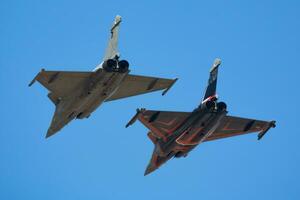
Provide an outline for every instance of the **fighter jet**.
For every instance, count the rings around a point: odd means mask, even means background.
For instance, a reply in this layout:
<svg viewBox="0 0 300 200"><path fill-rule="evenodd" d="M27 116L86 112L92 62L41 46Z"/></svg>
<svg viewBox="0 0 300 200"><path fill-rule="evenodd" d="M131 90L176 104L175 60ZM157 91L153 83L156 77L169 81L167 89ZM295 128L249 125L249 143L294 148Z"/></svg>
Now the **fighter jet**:
<svg viewBox="0 0 300 200"><path fill-rule="evenodd" d="M227 105L223 102L218 102L218 97L216 92L218 69L221 63L220 59L216 59L211 69L207 87L205 93L204 97L199 106L191 112L176 112L152 110L141 109L137 109L137 113L129 122L126 126L127 127L133 124L137 119L143 123L150 130L148 136L155 146L150 162L145 172L146 175L159 168L160 166L173 157L178 158L187 156L190 151L203 142L215 140L240 135L255 132L259 132L258 137L259 141L271 127L275 127L275 121L264 121L244 118L227 115Z"/></svg>
<svg viewBox="0 0 300 200"><path fill-rule="evenodd" d="M78 71L49 71L42 69L29 84L30 87L36 80L49 90L48 97L56 107L54 115L50 126L46 135L46 138L51 136L60 130L72 120L88 118L102 103L123 98L151 92L159 90L164 90L163 95L167 92L176 81L178 79L170 79L133 75L129 74L129 63L125 60L120 60L120 54L118 50L118 37L121 20L121 16L116 16L113 25L110 30L110 36L107 48L102 63L97 66L92 72Z"/></svg>

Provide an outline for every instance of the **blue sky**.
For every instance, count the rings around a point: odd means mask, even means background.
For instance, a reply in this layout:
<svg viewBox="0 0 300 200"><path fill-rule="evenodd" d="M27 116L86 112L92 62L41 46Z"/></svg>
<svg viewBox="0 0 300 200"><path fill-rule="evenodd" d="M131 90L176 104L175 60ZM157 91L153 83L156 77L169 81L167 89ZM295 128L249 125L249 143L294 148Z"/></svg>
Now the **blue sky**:
<svg viewBox="0 0 300 200"><path fill-rule="evenodd" d="M0 199L6 200L27 199L61 200L70 199L189 199L300 199L299 184L300 173L299 132L299 80L300 26L299 1L257 1L157 1L56 1L15 1L1 0L0 5L0 69L1 108L0 122ZM121 56L130 62L132 74L137 74L172 78L179 77L178 81L166 96L154 93L104 104L87 120L73 122L52 138L44 140L55 107L47 98L47 90L37 83L31 89L26 86L42 67L50 70L91 70L100 63L105 50L111 24L116 14L123 16L120 39ZM219 73L218 93L221 100L227 102L230 114L267 120L277 119L277 127L269 132L262 141L257 142L255 134L202 144L185 159L173 159L153 174L144 178L143 173L152 153L153 146L146 136L147 130L140 122L127 129L123 128L139 106L150 109L190 111L197 106L203 94L211 64L216 56L223 60Z"/></svg>

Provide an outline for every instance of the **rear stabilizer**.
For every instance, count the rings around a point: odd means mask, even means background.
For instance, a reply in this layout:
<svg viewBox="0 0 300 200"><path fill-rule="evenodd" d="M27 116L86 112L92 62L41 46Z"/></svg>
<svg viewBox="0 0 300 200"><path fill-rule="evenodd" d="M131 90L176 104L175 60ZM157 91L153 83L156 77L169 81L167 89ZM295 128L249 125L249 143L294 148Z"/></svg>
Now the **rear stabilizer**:
<svg viewBox="0 0 300 200"><path fill-rule="evenodd" d="M110 30L111 35L110 36L107 48L106 49L105 55L103 60L112 59L114 59L116 56L119 57L118 44L119 31L120 25L122 20L120 15L117 15L114 20L113 24Z"/></svg>
<svg viewBox="0 0 300 200"><path fill-rule="evenodd" d="M202 103L206 103L205 102L214 98L217 98L216 90L217 82L218 68L220 65L221 64L221 60L218 58L216 58L210 71L210 74L207 87L205 93L205 94L203 98Z"/></svg>

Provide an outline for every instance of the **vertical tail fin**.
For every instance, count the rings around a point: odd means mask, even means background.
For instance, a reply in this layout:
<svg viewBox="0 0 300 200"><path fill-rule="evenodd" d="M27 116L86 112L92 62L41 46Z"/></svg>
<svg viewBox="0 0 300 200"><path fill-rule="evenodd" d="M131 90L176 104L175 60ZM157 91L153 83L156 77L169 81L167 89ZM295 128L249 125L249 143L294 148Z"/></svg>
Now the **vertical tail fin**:
<svg viewBox="0 0 300 200"><path fill-rule="evenodd" d="M115 19L110 31L111 33L111 35L108 44L105 54L104 59L102 60L112 59L119 56L118 47L118 37L121 20L121 16L117 15L115 18Z"/></svg>
<svg viewBox="0 0 300 200"><path fill-rule="evenodd" d="M216 89L217 83L218 67L220 66L221 62L222 61L218 58L216 58L210 71L210 74L207 87L205 93L204 97L202 101L202 103L203 103L213 98L217 98Z"/></svg>

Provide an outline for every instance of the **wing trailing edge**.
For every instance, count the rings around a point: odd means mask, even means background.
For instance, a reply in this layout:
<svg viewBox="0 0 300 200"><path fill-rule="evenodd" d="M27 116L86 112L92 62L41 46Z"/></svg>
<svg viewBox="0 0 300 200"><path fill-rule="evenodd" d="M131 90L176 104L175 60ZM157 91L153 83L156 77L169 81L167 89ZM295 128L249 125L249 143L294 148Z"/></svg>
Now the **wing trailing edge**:
<svg viewBox="0 0 300 200"><path fill-rule="evenodd" d="M117 90L112 96L105 100L105 102L111 101L119 99L148 93L156 91L163 90L163 95L167 93L169 90L175 83L178 79L170 79L155 77L144 76L136 75L132 75L130 74L126 76L126 77L121 84L121 85Z"/></svg>

